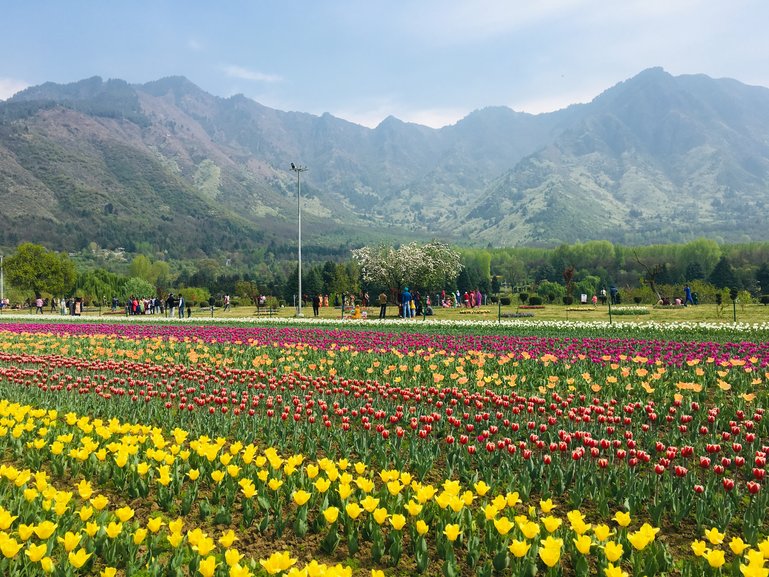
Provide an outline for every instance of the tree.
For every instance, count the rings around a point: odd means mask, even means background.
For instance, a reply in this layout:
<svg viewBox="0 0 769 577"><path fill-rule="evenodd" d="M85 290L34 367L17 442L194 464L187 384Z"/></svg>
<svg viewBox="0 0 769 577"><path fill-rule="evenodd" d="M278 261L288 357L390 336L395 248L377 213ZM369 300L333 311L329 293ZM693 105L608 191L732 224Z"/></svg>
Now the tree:
<svg viewBox="0 0 769 577"><path fill-rule="evenodd" d="M403 287L409 285L426 289L450 285L455 281L462 267L459 254L447 245L437 240L424 245L413 243L403 245L397 249L386 245L380 245L373 247L363 247L352 251L353 260L359 265L364 282L398 291Z"/></svg>
<svg viewBox="0 0 769 577"><path fill-rule="evenodd" d="M764 262L755 273L755 279L759 286L762 294L769 294L769 263Z"/></svg>
<svg viewBox="0 0 769 577"><path fill-rule="evenodd" d="M24 243L17 248L17 252L5 261L4 268L8 283L23 291L30 291L37 295L44 293L52 295L63 295L73 288L76 278L76 270L74 265L67 255L63 253L50 252L42 246L30 243Z"/></svg>
<svg viewBox="0 0 769 577"><path fill-rule="evenodd" d="M736 275L730 262L726 256L722 256L714 268L710 275L709 280L716 288L738 288Z"/></svg>
<svg viewBox="0 0 769 577"><path fill-rule="evenodd" d="M155 286L144 279L137 277L131 277L126 282L123 288L124 297L134 296L138 298L155 296Z"/></svg>

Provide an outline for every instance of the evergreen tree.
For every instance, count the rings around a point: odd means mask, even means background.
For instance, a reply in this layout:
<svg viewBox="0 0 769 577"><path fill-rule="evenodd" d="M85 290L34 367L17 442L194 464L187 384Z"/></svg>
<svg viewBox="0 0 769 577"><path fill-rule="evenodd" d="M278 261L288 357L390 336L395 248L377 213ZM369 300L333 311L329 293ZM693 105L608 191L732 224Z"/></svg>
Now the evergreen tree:
<svg viewBox="0 0 769 577"><path fill-rule="evenodd" d="M705 278L705 273L702 266L699 262L694 261L687 264L685 273L686 281L701 280Z"/></svg>
<svg viewBox="0 0 769 577"><path fill-rule="evenodd" d="M755 273L755 281L759 286L761 294L765 295L769 293L769 263L764 262L758 269Z"/></svg>
<svg viewBox="0 0 769 577"><path fill-rule="evenodd" d="M739 289L737 277L731 264L726 256L722 256L711 273L709 280L715 287L720 289L731 288Z"/></svg>

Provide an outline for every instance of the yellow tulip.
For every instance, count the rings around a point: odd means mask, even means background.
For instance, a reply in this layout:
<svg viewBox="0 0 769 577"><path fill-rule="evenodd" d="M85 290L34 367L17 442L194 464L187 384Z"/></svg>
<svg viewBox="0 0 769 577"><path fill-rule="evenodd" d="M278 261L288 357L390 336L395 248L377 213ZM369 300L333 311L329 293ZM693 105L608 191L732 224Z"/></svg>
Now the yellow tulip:
<svg viewBox="0 0 769 577"><path fill-rule="evenodd" d="M19 537L22 541L26 541L30 539L34 533L34 525L28 525L21 523L23 524L19 524L18 529L17 529Z"/></svg>
<svg viewBox="0 0 769 577"><path fill-rule="evenodd" d="M222 546L229 549L238 538L235 533L231 528L221 536L218 541Z"/></svg>
<svg viewBox="0 0 769 577"><path fill-rule="evenodd" d="M74 568L78 569L82 567L88 560L91 556L84 548L80 548L77 552L70 551L68 555L68 561Z"/></svg>
<svg viewBox="0 0 769 577"><path fill-rule="evenodd" d="M13 558L24 546L23 542L21 543L10 537L5 537L0 543L0 550L5 558Z"/></svg>
<svg viewBox="0 0 769 577"><path fill-rule="evenodd" d="M555 532L562 524L562 519L548 515L542 518L541 519L543 525L548 532L551 533Z"/></svg>
<svg viewBox="0 0 769 577"><path fill-rule="evenodd" d="M198 571L203 577L213 577L215 570L217 565L215 556L211 555L200 561Z"/></svg>
<svg viewBox="0 0 769 577"><path fill-rule="evenodd" d="M406 523L406 519L404 515L400 514L393 514L389 520L394 529L400 531Z"/></svg>
<svg viewBox="0 0 769 577"><path fill-rule="evenodd" d="M100 511L106 507L109 503L109 499L103 495L99 495L90 499L91 505L98 511Z"/></svg>
<svg viewBox="0 0 769 577"><path fill-rule="evenodd" d="M339 485L337 491L339 495L342 500L346 500L352 493L352 488L350 484L344 483Z"/></svg>
<svg viewBox="0 0 769 577"><path fill-rule="evenodd" d="M725 555L724 551L715 549L717 550L709 550L704 557L707 561L710 566L717 569L724 565L725 561Z"/></svg>
<svg viewBox="0 0 769 577"><path fill-rule="evenodd" d="M121 534L123 526L122 523L110 522L105 529L107 535L110 539L114 539Z"/></svg>
<svg viewBox="0 0 769 577"><path fill-rule="evenodd" d="M449 541L454 542L462 533L458 524L449 524L445 526L443 533Z"/></svg>
<svg viewBox="0 0 769 577"><path fill-rule="evenodd" d="M225 561L228 567L234 566L239 563L243 556L239 552L237 549L228 548L225 552Z"/></svg>
<svg viewBox="0 0 769 577"><path fill-rule="evenodd" d="M88 522L84 530L89 537L94 537L99 531L100 527L98 523L94 522Z"/></svg>
<svg viewBox="0 0 769 577"><path fill-rule="evenodd" d="M361 500L361 506L369 513L371 513L378 507L380 500L370 495L368 495Z"/></svg>
<svg viewBox="0 0 769 577"><path fill-rule="evenodd" d="M613 563L622 557L624 550L622 544L617 543L613 541L609 541L604 545L604 550L607 560Z"/></svg>
<svg viewBox="0 0 769 577"><path fill-rule="evenodd" d="M729 546L731 550L735 555L740 556L750 545L746 543L739 537L735 537L730 541Z"/></svg>
<svg viewBox="0 0 769 577"><path fill-rule="evenodd" d="M294 501L296 505L301 506L307 503L311 496L311 493L303 490L299 490L294 492L292 496Z"/></svg>
<svg viewBox="0 0 769 577"><path fill-rule="evenodd" d="M416 529L418 534L421 535L425 535L429 530L429 526L424 520L420 519L416 522Z"/></svg>
<svg viewBox="0 0 769 577"><path fill-rule="evenodd" d="M526 539L533 539L539 532L539 526L536 522L528 521L522 524L519 524L519 528L523 534Z"/></svg>
<svg viewBox="0 0 769 577"><path fill-rule="evenodd" d="M161 517L153 517L148 520L146 525L148 530L154 534L158 532L164 523Z"/></svg>
<svg viewBox="0 0 769 577"><path fill-rule="evenodd" d="M615 513L614 518L618 525L622 527L627 527L631 521L631 517L629 512L619 511Z"/></svg>
<svg viewBox="0 0 769 577"><path fill-rule="evenodd" d="M504 516L498 519L494 519L494 524L497 531L500 535L507 535L514 525L506 516Z"/></svg>
<svg viewBox="0 0 769 577"><path fill-rule="evenodd" d="M128 506L124 506L124 507L117 509L115 513L119 520L124 523L133 518L135 512L132 508Z"/></svg>
<svg viewBox="0 0 769 577"><path fill-rule="evenodd" d="M178 518L168 523L169 531L173 533L181 533L183 529L184 522L182 518Z"/></svg>
<svg viewBox="0 0 769 577"><path fill-rule="evenodd" d="M82 500L89 500L93 493L93 489L90 484L87 480L83 479L78 483L77 487L78 493Z"/></svg>
<svg viewBox="0 0 769 577"><path fill-rule="evenodd" d="M591 538L587 535L582 535L573 540L576 548L580 553L584 555L588 555L592 546L592 542Z"/></svg>
<svg viewBox="0 0 769 577"><path fill-rule="evenodd" d="M49 557L45 557L40 560L41 567L45 573L52 573L55 567L53 560Z"/></svg>
<svg viewBox="0 0 769 577"><path fill-rule="evenodd" d="M481 497L485 496L489 492L490 488L482 479L474 484L474 488L477 494Z"/></svg>
<svg viewBox="0 0 769 577"><path fill-rule="evenodd" d="M554 538L548 535L545 539L540 542L540 547L538 553L543 562L549 567L554 567L560 559L563 544L563 540Z"/></svg>
<svg viewBox="0 0 769 577"><path fill-rule="evenodd" d="M117 573L117 568L111 567L107 567L100 572L100 577L116 577Z"/></svg>
<svg viewBox="0 0 769 577"><path fill-rule="evenodd" d="M556 506L552 501L551 499L546 499L548 500L540 500L539 504L541 509L545 514L549 514Z"/></svg>
<svg viewBox="0 0 769 577"><path fill-rule="evenodd" d="M288 551L273 554L267 559L260 559L259 562L266 571L271 575L280 573L287 570L296 563L297 559L291 558Z"/></svg>
<svg viewBox="0 0 769 577"><path fill-rule="evenodd" d="M183 541L184 537L181 533L173 532L166 536L168 541L173 548L177 548Z"/></svg>
<svg viewBox="0 0 769 577"><path fill-rule="evenodd" d="M93 508L89 506L83 505L77 512L79 517L82 522L86 522L92 517L93 513Z"/></svg>
<svg viewBox="0 0 769 577"><path fill-rule="evenodd" d="M247 567L243 567L239 564L234 564L236 565L231 566L229 570L229 577L250 577L253 575Z"/></svg>
<svg viewBox="0 0 769 577"><path fill-rule="evenodd" d="M57 525L50 521L46 520L36 525L33 530L35 534L39 539L43 540L47 540L53 533L57 527Z"/></svg>
<svg viewBox="0 0 769 577"><path fill-rule="evenodd" d="M187 473L188 478L193 481L197 480L199 478L200 474L200 473L199 469L194 468L196 469L190 469Z"/></svg>
<svg viewBox="0 0 769 577"><path fill-rule="evenodd" d="M389 515L386 508L378 508L373 511L373 517L379 525L383 524L387 519Z"/></svg>
<svg viewBox="0 0 769 577"><path fill-rule="evenodd" d="M596 538L600 541L604 542L608 540L613 533L610 529L608 525L603 524L599 524L593 527L593 532Z"/></svg>
<svg viewBox="0 0 769 577"><path fill-rule="evenodd" d="M201 557L206 556L213 551L216 547L215 543L213 539L209 537L203 537L192 547Z"/></svg>
<svg viewBox="0 0 769 577"><path fill-rule="evenodd" d="M529 542L525 540L521 541L514 539L508 548L513 555L518 558L524 557L528 552L531 546Z"/></svg>
<svg viewBox="0 0 769 577"><path fill-rule="evenodd" d="M44 544L35 545L30 543L26 551L25 550L25 555L33 562L38 562L46 555L47 551L47 544L43 543Z"/></svg>
<svg viewBox="0 0 769 577"><path fill-rule="evenodd" d="M358 503L352 502L345 505L345 511L350 518L354 520L360 516L364 510Z"/></svg>
<svg viewBox="0 0 769 577"><path fill-rule="evenodd" d="M622 570L621 566L614 566L613 563L609 563L607 567L604 569L604 573L605 577L628 577L628 573Z"/></svg>
<svg viewBox="0 0 769 577"><path fill-rule="evenodd" d="M415 501L411 500L405 505L406 511L412 516L418 515L422 510L424 506Z"/></svg>
<svg viewBox="0 0 769 577"><path fill-rule="evenodd" d="M66 552L71 552L80 542L82 536L78 533L68 532L65 533L64 537L58 537L57 541L62 544Z"/></svg>
<svg viewBox="0 0 769 577"><path fill-rule="evenodd" d="M717 528L714 527L704 532L705 536L711 544L716 545L722 544L726 535L725 533L721 533Z"/></svg>
<svg viewBox="0 0 769 577"><path fill-rule="evenodd" d="M328 479L323 477L319 477L314 483L315 489L320 493L325 493L329 488L332 482Z"/></svg>
<svg viewBox="0 0 769 577"><path fill-rule="evenodd" d="M707 545L704 541L700 540L696 540L691 543L691 548L694 553L698 558L704 556L707 549Z"/></svg>
<svg viewBox="0 0 769 577"><path fill-rule="evenodd" d="M141 527L136 529L133 535L133 542L135 545L139 545L144 542L148 533L147 529Z"/></svg>
<svg viewBox="0 0 769 577"><path fill-rule="evenodd" d="M210 475L212 479L216 484L220 483L224 477L225 473L224 471L218 469L213 471L212 471Z"/></svg>
<svg viewBox="0 0 769 577"><path fill-rule="evenodd" d="M332 506L323 511L323 515L327 523L333 523L337 521L339 513L339 508Z"/></svg>

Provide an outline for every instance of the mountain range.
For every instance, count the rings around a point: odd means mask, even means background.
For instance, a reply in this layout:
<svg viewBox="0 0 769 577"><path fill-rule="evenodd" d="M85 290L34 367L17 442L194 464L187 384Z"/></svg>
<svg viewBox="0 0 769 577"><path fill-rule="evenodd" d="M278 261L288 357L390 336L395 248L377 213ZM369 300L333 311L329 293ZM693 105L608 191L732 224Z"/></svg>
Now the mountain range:
<svg viewBox="0 0 769 577"><path fill-rule="evenodd" d="M273 110L241 95L223 98L206 93L184 77L171 77L140 85L95 77L70 84L47 83L29 88L0 103L0 247L30 241L65 250L78 250L93 242L102 247L146 248L186 257L267 247L275 253L297 245L297 183L301 186L303 241L310 251L389 240L440 238L455 244L481 246L547 246L598 239L627 244L682 242L703 236L731 243L769 238L769 89L701 75L675 76L653 67L605 91L589 103L535 116L496 106L475 111L451 126L435 129L388 117L373 130L332 116ZM291 170L291 162L308 168L299 174Z"/></svg>

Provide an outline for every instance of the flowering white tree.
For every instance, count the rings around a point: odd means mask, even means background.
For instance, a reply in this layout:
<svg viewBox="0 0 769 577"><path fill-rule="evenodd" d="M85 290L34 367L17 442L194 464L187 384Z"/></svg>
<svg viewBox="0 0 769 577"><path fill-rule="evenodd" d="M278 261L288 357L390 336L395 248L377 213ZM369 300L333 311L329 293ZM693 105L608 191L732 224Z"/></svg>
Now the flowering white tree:
<svg viewBox="0 0 769 577"><path fill-rule="evenodd" d="M353 258L360 266L364 282L384 286L399 291L404 285L430 289L453 284L462 268L459 253L440 241L433 241L424 245L413 243L402 245L397 249L387 245L367 246L352 251Z"/></svg>

